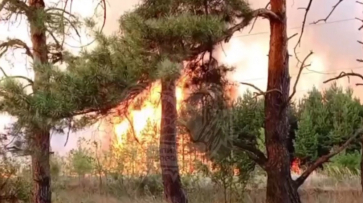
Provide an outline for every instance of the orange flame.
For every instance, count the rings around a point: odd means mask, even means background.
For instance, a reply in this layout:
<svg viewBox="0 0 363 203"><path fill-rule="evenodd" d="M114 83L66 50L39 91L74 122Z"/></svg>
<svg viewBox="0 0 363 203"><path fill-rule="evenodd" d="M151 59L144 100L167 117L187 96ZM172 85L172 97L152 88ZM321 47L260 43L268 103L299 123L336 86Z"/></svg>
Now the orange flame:
<svg viewBox="0 0 363 203"><path fill-rule="evenodd" d="M126 162L132 169L128 170L134 173L135 163L139 169L136 173L149 171L150 165L155 164L157 159L151 164L146 151L151 146L158 146L160 136L159 132L161 117L161 104L160 99L161 85L159 80L158 82L153 83L149 90L145 91L135 99L135 103L129 106L127 115L118 117L114 119L114 131L116 138L113 142L113 146L117 149L125 149L125 146L132 148L132 147L129 141L136 138L139 143L137 147L141 148L140 150L136 150L137 155ZM200 161L208 165L210 164L208 160L203 159L203 153L198 152L193 145L191 145L189 136L178 134L178 138L177 145L179 165L181 173L192 173L196 170L194 167L195 161ZM184 87L189 78L186 74L177 81L176 89L177 111L180 112L182 101L185 100L188 95ZM236 91L234 87L228 87L226 90L228 94L236 96ZM141 100L141 104L136 101ZM140 97L144 99L138 99Z"/></svg>
<svg viewBox="0 0 363 203"><path fill-rule="evenodd" d="M148 137L142 135L146 133L144 131L150 123L156 126L160 124L161 114L161 109L160 96L161 88L160 81L155 82L150 89L150 92L145 92L140 96L145 96L145 94L148 94L146 99L142 102L138 110L134 107L137 105L133 105L129 107L129 115L126 115L122 121L116 121L114 126L114 130L117 137L118 144L125 144L127 138L126 137L130 129L135 135L138 140L144 140ZM185 82L183 80L179 80L177 84L176 90L177 106L177 110L180 110L181 102L184 98L182 86Z"/></svg>
<svg viewBox="0 0 363 203"><path fill-rule="evenodd" d="M301 173L300 164L300 159L296 158L292 163L291 169L292 171L293 172L297 174L300 174Z"/></svg>

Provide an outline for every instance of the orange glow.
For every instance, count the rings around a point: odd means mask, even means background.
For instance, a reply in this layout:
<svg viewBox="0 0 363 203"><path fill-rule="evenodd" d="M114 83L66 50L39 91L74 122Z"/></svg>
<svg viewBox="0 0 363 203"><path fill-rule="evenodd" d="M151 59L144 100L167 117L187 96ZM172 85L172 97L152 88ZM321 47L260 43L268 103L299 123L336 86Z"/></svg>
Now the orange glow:
<svg viewBox="0 0 363 203"><path fill-rule="evenodd" d="M293 162L291 168L292 172L297 173L295 174L299 174L301 173L300 164L300 159L296 158Z"/></svg>
<svg viewBox="0 0 363 203"><path fill-rule="evenodd" d="M157 81L148 89L135 98L134 102L128 106L127 115L119 115L113 119L114 127L113 125L114 132L116 136L112 146L115 152L119 154L120 160L123 160L123 172L129 174L152 173L159 169L158 158L159 131L161 118L161 105L160 98L161 86L160 81ZM191 172L196 158L199 154L194 151L188 146L189 140L188 136L184 135L178 134L178 158L180 162L180 166L181 172ZM177 109L179 113L183 101L186 97L186 93L183 88L187 79L186 77L182 77L177 81L176 90ZM131 153L126 155L122 153Z"/></svg>
<svg viewBox="0 0 363 203"><path fill-rule="evenodd" d="M115 119L114 123L116 123L114 126L114 130L117 137L117 141L119 145L125 144L127 134L131 133L135 133L136 138L139 140L147 140L148 136L142 136L146 133L145 131L149 124L153 126L157 126L160 125L161 115L161 110L160 95L161 89L160 80L159 82L154 83L150 89L150 91L145 91L140 97L146 96L146 100L142 101L140 107L136 108L136 104L131 105L128 110L129 111L127 116L121 120L120 118ZM179 80L177 84L176 91L177 106L177 110L179 110L181 106L181 102L184 98L183 91L182 87L184 83L184 80Z"/></svg>

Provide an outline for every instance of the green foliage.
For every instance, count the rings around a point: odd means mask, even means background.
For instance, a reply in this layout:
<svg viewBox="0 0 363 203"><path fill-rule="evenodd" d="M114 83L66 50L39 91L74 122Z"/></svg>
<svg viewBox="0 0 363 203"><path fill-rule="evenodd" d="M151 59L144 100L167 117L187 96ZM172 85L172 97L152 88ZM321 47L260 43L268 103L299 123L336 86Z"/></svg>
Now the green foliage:
<svg viewBox="0 0 363 203"><path fill-rule="evenodd" d="M51 177L54 178L58 178L60 176L61 170L61 164L62 164L59 157L55 156L57 157L52 156L54 157L51 157L50 164Z"/></svg>
<svg viewBox="0 0 363 203"><path fill-rule="evenodd" d="M130 196L150 196L159 197L161 196L163 191L163 187L161 175L147 175L145 176L135 176L131 177L121 176L119 179L112 181L107 182L107 189L110 194L115 196L118 197L127 195Z"/></svg>
<svg viewBox="0 0 363 203"><path fill-rule="evenodd" d="M226 157L224 155L220 156L215 155L212 159L213 165L211 169L206 165L200 162L197 162L197 169L201 172L207 177L211 178L212 182L223 188L224 197L224 201L228 203L228 198L232 198L231 196L227 197L227 193L235 193L235 196L241 197L244 192L244 189L250 177L251 172L253 171L255 166L254 163L249 160L248 156L242 153L235 154L237 155L232 154ZM236 170L238 171L236 177Z"/></svg>
<svg viewBox="0 0 363 203"><path fill-rule="evenodd" d="M191 56L200 53L194 53L196 47L201 45L205 46L215 44L227 30L230 22L235 20L238 17L246 17L250 12L248 4L244 1L235 0L211 1L204 3L198 1L182 0L183 1L170 0L160 1L148 0L141 3L135 10L124 15L120 19L120 29L122 33L121 41L127 49L123 55L126 60L128 65L134 66L138 69L145 67L149 68L148 77L156 79L162 78L164 76L159 74L158 67L161 62L167 60L180 64Z"/></svg>
<svg viewBox="0 0 363 203"><path fill-rule="evenodd" d="M236 147L234 143L242 143L257 148L258 143L263 125L263 100L256 100L251 92L248 92L230 106L220 104L218 98L203 101L208 103L201 108L197 108L189 106L185 107L182 112L183 119L187 120L187 122L180 122L187 130L191 135L193 141L199 143L204 143L207 147L207 151L204 151L213 164L213 170L200 163L198 165L199 170L207 176L212 178L212 181L221 185L226 192L238 186L240 193L245 185L250 178L251 173L255 168L255 163L251 160L246 152ZM239 172L236 180L234 173L237 169ZM225 202L227 197L225 195Z"/></svg>
<svg viewBox="0 0 363 203"><path fill-rule="evenodd" d="M163 62L162 60L158 66L158 71L157 75L162 78L165 79L175 79L179 78L180 74L181 71L183 67L182 68L181 64L171 62L169 59L164 59Z"/></svg>
<svg viewBox="0 0 363 203"><path fill-rule="evenodd" d="M341 153L333 157L330 165L339 167L340 168L346 168L351 171L350 172L355 174L359 173L361 161L361 153L359 152L355 152L353 153Z"/></svg>
<svg viewBox="0 0 363 203"><path fill-rule="evenodd" d="M232 108L233 126L233 131L239 140L243 140L243 142L249 142L254 145L256 144L256 139L260 138L261 130L263 128L264 118L264 99L256 99L251 92L247 91L243 96L236 101Z"/></svg>
<svg viewBox="0 0 363 203"><path fill-rule="evenodd" d="M18 200L26 202L30 201L31 184L31 180L29 174L22 173L24 174L19 173L19 169L22 166L21 161L13 157L6 157L1 154L0 163L0 200Z"/></svg>
<svg viewBox="0 0 363 203"><path fill-rule="evenodd" d="M90 173L94 170L95 166L94 158L91 156L90 155L88 150L81 146L80 141L78 147L78 148L74 150L72 150L70 154L71 156L70 160L72 165L73 170L80 176L84 177L83 176Z"/></svg>
<svg viewBox="0 0 363 203"><path fill-rule="evenodd" d="M192 13L198 15L208 15L206 14L215 15L221 15L226 20L231 20L228 22L232 22L238 17L247 17L251 10L249 6L248 1L232 0L221 0L223 1L211 0L206 2L195 0L164 0L160 1L152 0L144 0L141 5L137 9L137 13L141 16L148 19L152 18L156 18L168 16L178 13Z"/></svg>
<svg viewBox="0 0 363 203"><path fill-rule="evenodd" d="M247 92L233 104L229 106L221 101L219 101L220 98L205 100L205 104L201 108L189 105L185 106L181 114L181 125L185 127L195 142L201 142L207 145L211 153L219 155L222 153L226 156L229 156L233 148L233 143L240 142L256 147L258 138L260 138L260 131L263 126L263 108L264 110L263 100L256 100L251 92ZM237 152L232 152L236 155Z"/></svg>
<svg viewBox="0 0 363 203"><path fill-rule="evenodd" d="M353 98L351 89L347 89L345 92L334 84L329 89L322 93L315 89L312 90L301 102L299 108L299 128L297 132L297 136L295 145L296 149L296 154L301 158L307 158L311 160L314 160L323 155L329 153L333 146L340 145L351 136L352 136L355 131L361 127L363 115L363 109L358 99ZM358 139L352 149L357 149L359 144Z"/></svg>

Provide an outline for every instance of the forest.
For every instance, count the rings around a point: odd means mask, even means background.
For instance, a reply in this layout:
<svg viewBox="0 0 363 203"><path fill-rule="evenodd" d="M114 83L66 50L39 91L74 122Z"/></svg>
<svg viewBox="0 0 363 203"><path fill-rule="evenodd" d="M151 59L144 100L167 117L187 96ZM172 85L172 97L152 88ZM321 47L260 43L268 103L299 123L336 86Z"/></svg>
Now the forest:
<svg viewBox="0 0 363 203"><path fill-rule="evenodd" d="M307 25L326 25L347 1L335 0L325 6L330 10L320 18L308 21L317 0L300 0L298 9L303 18L297 34L287 35L290 1L282 0L270 0L261 8L246 0L140 0L131 11L118 13L117 32L106 33L109 9L107 0L98 0L79 4L96 12L90 17L85 17L74 12L77 2L72 0L2 0L0 4L0 22L6 25L11 36L18 32L12 26L20 22L28 29L23 38L0 36L0 70L2 74L0 81L0 112L12 120L0 132L0 203L164 203L235 203L239 202L294 203L322 203L363 202L363 155L363 106L359 96L362 74L352 70L326 74L325 87L313 86L299 96L297 88L303 74L312 73L314 50L302 54L299 50L304 43ZM268 59L263 69L256 70L261 75L266 75L266 89L241 80L234 81L230 77L239 69L215 56L223 44L234 44L233 34L253 28L258 20L267 23L263 25L268 31L268 53L257 53ZM53 135L62 135L66 141L60 144L64 149L70 140L77 140L76 146L64 153L54 150ZM9 53L17 60L25 57L27 66L15 74L12 68L7 66ZM69 39L82 38L82 32L93 40L75 51L69 44ZM74 138L75 133L91 128L99 129L95 139L85 136ZM344 80L352 82L354 87L340 84ZM355 6L363 9L363 2L355 1ZM351 28L351 32L360 31L363 26ZM363 60L358 57L353 63L361 64ZM363 44L359 39L351 39L359 45ZM354 20L363 24L359 15ZM244 79L252 76L244 72ZM240 87L249 87L241 92ZM25 76L26 70L32 73Z"/></svg>

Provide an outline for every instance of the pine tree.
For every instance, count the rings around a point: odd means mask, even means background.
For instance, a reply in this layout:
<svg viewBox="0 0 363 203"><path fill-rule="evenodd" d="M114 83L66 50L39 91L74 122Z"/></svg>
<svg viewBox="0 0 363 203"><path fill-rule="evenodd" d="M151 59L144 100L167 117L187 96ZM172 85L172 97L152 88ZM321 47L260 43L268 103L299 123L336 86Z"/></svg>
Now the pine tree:
<svg viewBox="0 0 363 203"><path fill-rule="evenodd" d="M136 10L128 14L124 15L121 19L121 30L124 36L124 41L133 47L132 51L141 53L135 57L139 60L142 66L150 67L156 71L150 71L149 78L161 79L161 98L162 110L160 144L160 159L164 188L164 193L167 201L171 203L177 203L187 202L187 199L182 189L177 159L176 142L176 132L177 116L175 92L175 82L178 77L183 66L183 61L196 59L203 52L211 51L214 44L233 34L233 30L228 30L228 23L232 22L238 17L247 17L243 24L247 24L252 16L244 16L250 14L247 3L243 1L208 1L204 2L198 1L178 1L168 0L162 1L148 0L142 2Z"/></svg>
<svg viewBox="0 0 363 203"><path fill-rule="evenodd" d="M296 143L297 153L300 158L304 158L308 161L314 161L323 155L327 155L334 146L342 145L349 137L352 134L361 127L362 118L362 107L357 99L353 98L351 89L348 89L344 92L342 88L337 87L335 83L333 85L323 92L319 92L315 87L301 102L299 110L301 114L299 118L299 129L297 132L297 136ZM358 137L346 151L349 152L359 149L359 140Z"/></svg>
<svg viewBox="0 0 363 203"><path fill-rule="evenodd" d="M115 40L115 43L103 43L114 40L114 36L107 39L98 33L96 37L99 45L94 51L81 53L78 58L63 50L63 38L67 35L65 27L70 27L78 30L81 21L73 14L61 8L48 5L42 0L31 0L27 1L15 0L5 0L0 3L0 10L4 19L9 21L13 15L24 15L30 28L31 47L19 39L10 39L0 45L6 51L12 48L23 48L29 58L33 60L32 66L34 73L33 79L21 76L10 76L2 69L4 76L0 83L1 111L18 118L11 130L10 135L23 135L27 142L27 150L32 159L33 186L32 203L50 203L51 199L49 153L50 155L50 135L52 131L62 132L65 127L77 130L94 121L97 115L105 113L136 92L142 91L144 82L140 80L142 71L138 69L128 69L125 64L129 58L120 58L126 49L120 47L121 42ZM63 72L58 65L63 61L66 65L67 69ZM85 114L79 120L73 117ZM31 88L30 93L26 90L27 86ZM93 116L86 113L97 112Z"/></svg>

